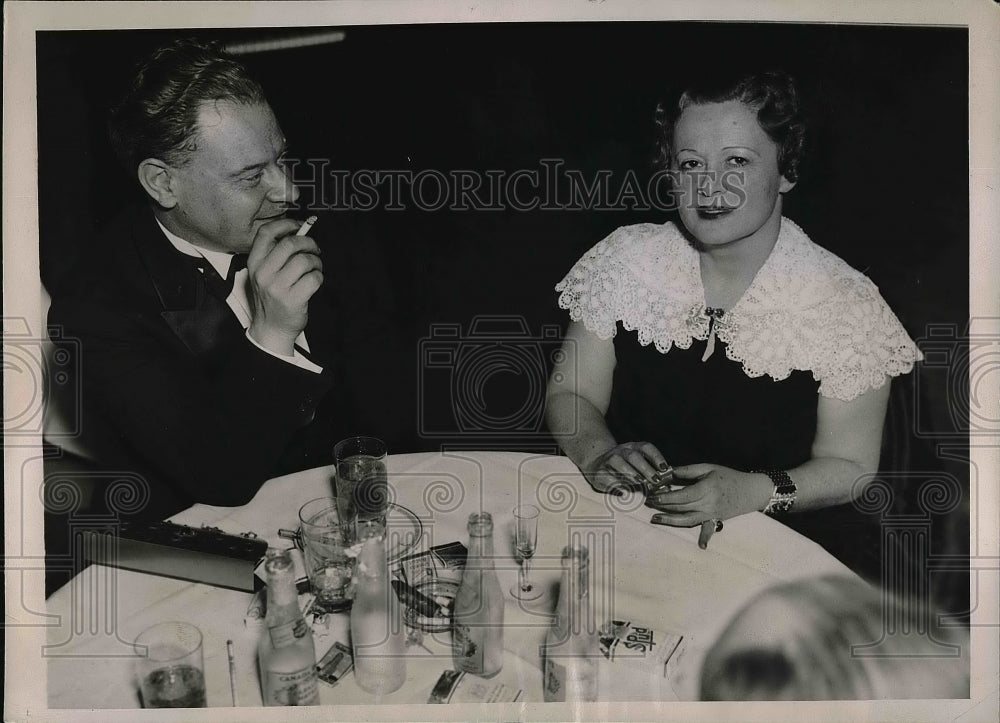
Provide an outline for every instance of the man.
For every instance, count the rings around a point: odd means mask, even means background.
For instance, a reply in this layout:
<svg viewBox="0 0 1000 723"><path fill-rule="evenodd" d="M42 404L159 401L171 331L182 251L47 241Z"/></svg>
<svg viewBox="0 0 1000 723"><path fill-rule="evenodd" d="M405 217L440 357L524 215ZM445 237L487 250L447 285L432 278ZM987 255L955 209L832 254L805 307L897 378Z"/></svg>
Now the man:
<svg viewBox="0 0 1000 723"><path fill-rule="evenodd" d="M390 380L403 378L383 369L391 339L385 322L391 306L376 259L366 268L350 265L371 250L341 215L324 215L317 223L335 238L325 257L311 235L299 234L303 222L289 215L299 195L285 168L286 140L261 88L237 61L207 46L184 40L156 51L138 67L128 91L110 113L110 137L117 156L144 191L148 207L127 210L103 232L64 286L55 292L48 322L81 341L82 431L102 469L135 471L150 483L151 498L139 513L161 519L196 502L218 505L246 504L265 480L279 473L328 463L334 441L350 433L391 434L395 418Z"/></svg>

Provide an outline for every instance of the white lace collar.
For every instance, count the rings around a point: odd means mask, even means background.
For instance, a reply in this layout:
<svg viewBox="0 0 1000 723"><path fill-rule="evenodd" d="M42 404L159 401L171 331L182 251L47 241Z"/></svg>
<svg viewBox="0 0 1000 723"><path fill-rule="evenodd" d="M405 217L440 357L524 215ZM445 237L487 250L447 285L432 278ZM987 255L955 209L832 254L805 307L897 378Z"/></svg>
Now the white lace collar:
<svg viewBox="0 0 1000 723"><path fill-rule="evenodd" d="M663 354L675 346L689 349L694 339L707 340L712 330L725 345L727 358L739 362L750 378L766 374L776 380L786 379L793 370L809 370L820 383L820 394L847 401L884 384L886 377L908 373L921 354L871 281L831 253L811 242L804 232L790 220L783 218L777 244L741 299L712 325L705 304L698 255L673 223L632 225L618 229L587 252L557 286L560 307L602 339L614 337L617 321L628 331L637 331L640 345L652 344Z"/></svg>

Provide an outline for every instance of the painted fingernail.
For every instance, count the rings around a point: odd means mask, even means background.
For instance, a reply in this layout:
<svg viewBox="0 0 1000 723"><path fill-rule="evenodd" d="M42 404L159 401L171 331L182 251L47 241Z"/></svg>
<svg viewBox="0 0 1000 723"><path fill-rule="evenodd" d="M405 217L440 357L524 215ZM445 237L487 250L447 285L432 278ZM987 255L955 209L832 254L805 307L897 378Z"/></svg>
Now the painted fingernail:
<svg viewBox="0 0 1000 723"><path fill-rule="evenodd" d="M658 465L659 470L662 472L662 471L666 471L668 469L668 465L664 462Z"/></svg>
<svg viewBox="0 0 1000 723"><path fill-rule="evenodd" d="M608 493L613 495L617 497L621 497L624 496L624 491L619 487L612 487L608 489Z"/></svg>
<svg viewBox="0 0 1000 723"><path fill-rule="evenodd" d="M633 478L637 483L641 485L645 484L646 481L643 475L637 473L633 477Z"/></svg>

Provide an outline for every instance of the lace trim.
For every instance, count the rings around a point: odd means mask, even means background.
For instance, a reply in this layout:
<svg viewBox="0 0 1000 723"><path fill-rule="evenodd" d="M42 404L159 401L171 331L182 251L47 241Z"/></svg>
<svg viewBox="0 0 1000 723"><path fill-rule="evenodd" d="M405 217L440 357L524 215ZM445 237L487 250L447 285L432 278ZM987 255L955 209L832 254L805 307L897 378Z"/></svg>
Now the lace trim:
<svg viewBox="0 0 1000 723"><path fill-rule="evenodd" d="M784 218L776 246L739 302L714 322L714 333L725 343L726 357L739 363L750 378L767 375L779 382L795 370L809 370L820 384L819 394L847 401L884 384L887 377L908 373L922 356L872 282L836 256L811 242L801 228ZM560 292L558 305L602 340L614 337L619 321L627 331L636 331L640 345L652 344L663 354L675 346L687 350L695 339L708 340L710 327L705 305L697 254L672 222L663 225L641 224L619 228L588 251L555 288Z"/></svg>

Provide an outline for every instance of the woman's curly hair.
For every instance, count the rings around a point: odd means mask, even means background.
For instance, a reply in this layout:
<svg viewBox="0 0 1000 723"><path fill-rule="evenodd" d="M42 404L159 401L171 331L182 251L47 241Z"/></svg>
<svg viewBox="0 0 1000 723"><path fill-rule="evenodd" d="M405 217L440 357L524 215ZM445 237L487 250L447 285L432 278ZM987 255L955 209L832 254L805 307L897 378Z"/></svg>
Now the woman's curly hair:
<svg viewBox="0 0 1000 723"><path fill-rule="evenodd" d="M798 180L806 138L806 120L800 101L800 95L793 78L784 72L768 71L723 79L712 78L691 86L682 92L675 103L662 102L657 106L655 117L657 131L655 163L659 169L671 168L674 126L683 111L689 106L737 100L756 110L758 121L765 132L778 145L778 167L783 176L793 182Z"/></svg>

